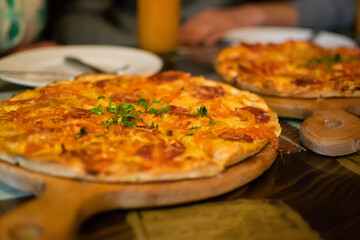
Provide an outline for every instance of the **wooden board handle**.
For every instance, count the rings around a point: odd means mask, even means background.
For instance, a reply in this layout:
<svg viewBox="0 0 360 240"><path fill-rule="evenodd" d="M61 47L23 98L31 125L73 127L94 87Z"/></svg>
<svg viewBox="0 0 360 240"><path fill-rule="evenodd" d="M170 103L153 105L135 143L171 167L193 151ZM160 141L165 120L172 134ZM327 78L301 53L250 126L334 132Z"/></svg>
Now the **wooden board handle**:
<svg viewBox="0 0 360 240"><path fill-rule="evenodd" d="M328 156L340 156L350 154L360 150L360 119L345 111L340 109L333 109L329 110L317 111L303 122L300 129L300 140L304 146L317 153Z"/></svg>
<svg viewBox="0 0 360 240"><path fill-rule="evenodd" d="M79 201L73 201L73 193L63 192L59 192L54 195L54 191L45 191L44 195L42 195L10 212L0 219L0 239L5 240L57 240L72 239L76 230L79 216ZM66 195L68 194L72 195L71 198Z"/></svg>
<svg viewBox="0 0 360 240"><path fill-rule="evenodd" d="M73 238L76 229L85 218L99 212L107 210L165 206L201 200L223 194L244 185L258 177L272 165L278 153L272 144L267 144L262 151L250 158L230 167L222 173L214 177L196 179L156 183L132 184L109 184L81 181L54 177L31 172L7 163L0 163L0 179L11 186L30 191L40 196L33 200L6 214L0 218L0 240L68 240Z"/></svg>

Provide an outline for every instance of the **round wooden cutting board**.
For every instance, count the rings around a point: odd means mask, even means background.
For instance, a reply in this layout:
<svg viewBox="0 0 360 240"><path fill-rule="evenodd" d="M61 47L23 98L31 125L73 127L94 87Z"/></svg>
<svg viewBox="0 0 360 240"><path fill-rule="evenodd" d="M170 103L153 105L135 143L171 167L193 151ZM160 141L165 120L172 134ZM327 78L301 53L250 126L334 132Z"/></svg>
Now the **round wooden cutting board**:
<svg viewBox="0 0 360 240"><path fill-rule="evenodd" d="M305 119L300 128L300 138L303 145L316 153L328 156L340 156L354 153L360 150L360 118L360 98L342 98L320 99L315 100L311 99L303 99L272 97L263 97L271 109L277 113L279 117L283 117L301 119Z"/></svg>
<svg viewBox="0 0 360 240"><path fill-rule="evenodd" d="M37 198L4 215L0 220L0 240L21 240L25 239L38 240L65 240L72 239L77 228L84 219L96 213L107 210L165 206L201 200L226 193L246 184L258 177L271 166L277 155L276 149L272 145L268 145L256 155L225 170L222 174L209 178L157 183L135 184L111 184L80 181L55 177L32 172L6 163L0 163L0 180L9 185L35 194Z"/></svg>

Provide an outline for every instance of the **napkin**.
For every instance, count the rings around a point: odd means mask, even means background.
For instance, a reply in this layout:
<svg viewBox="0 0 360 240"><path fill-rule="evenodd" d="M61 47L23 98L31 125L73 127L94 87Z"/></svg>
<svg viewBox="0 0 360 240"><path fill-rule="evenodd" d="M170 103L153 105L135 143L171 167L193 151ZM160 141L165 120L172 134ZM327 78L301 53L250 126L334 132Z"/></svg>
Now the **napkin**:
<svg viewBox="0 0 360 240"><path fill-rule="evenodd" d="M318 233L310 228L306 221L295 211L280 200L267 199L262 200L239 199L234 201L205 203L181 207L168 208L157 210L146 210L130 212L127 216L127 220L133 228L137 240L173 240L196 239L219 240L262 240L269 239L286 240L321 239Z"/></svg>

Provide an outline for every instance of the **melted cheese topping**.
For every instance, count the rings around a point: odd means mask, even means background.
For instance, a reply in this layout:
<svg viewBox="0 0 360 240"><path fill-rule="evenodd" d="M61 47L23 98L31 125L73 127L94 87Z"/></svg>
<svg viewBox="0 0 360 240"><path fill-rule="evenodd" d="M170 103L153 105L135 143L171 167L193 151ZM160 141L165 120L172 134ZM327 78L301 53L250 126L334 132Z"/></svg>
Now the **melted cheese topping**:
<svg viewBox="0 0 360 240"><path fill-rule="evenodd" d="M80 76L74 82L64 81L20 93L2 103L0 110L0 154L20 155L40 164L55 162L65 166L71 166L83 174L89 174L94 176L144 173L153 175L186 172L214 163L219 169L223 169L234 156L245 154L263 146L268 140L276 143L280 130L277 117L257 95L237 90L229 86L180 72L165 72L148 76L118 76L106 74Z"/></svg>

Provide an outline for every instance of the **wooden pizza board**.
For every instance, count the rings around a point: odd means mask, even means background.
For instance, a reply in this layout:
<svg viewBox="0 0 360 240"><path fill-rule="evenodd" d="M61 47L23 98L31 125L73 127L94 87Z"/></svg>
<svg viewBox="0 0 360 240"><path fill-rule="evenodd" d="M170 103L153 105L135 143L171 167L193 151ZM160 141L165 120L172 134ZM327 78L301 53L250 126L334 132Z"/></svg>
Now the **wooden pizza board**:
<svg viewBox="0 0 360 240"><path fill-rule="evenodd" d="M303 99L272 97L263 97L271 109L277 113L279 117L283 117L301 119L305 119L302 124L300 130L300 139L302 144L309 149L319 154L330 156L340 156L350 154L360 150L360 118L360 98L342 98L320 99L316 100L310 99Z"/></svg>
<svg viewBox="0 0 360 240"><path fill-rule="evenodd" d="M65 240L72 239L77 228L84 219L98 212L115 209L124 209L165 206L201 200L226 193L246 184L259 176L270 167L276 158L277 152L272 145L268 145L256 155L227 169L221 174L215 177L198 179L158 183L134 184L111 184L80 181L55 177L29 171L7 163L0 163L0 180L9 185L35 194L37 198L4 215L0 220L0 240L21 240L25 239L38 240Z"/></svg>

